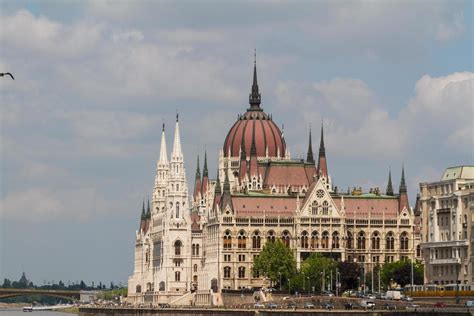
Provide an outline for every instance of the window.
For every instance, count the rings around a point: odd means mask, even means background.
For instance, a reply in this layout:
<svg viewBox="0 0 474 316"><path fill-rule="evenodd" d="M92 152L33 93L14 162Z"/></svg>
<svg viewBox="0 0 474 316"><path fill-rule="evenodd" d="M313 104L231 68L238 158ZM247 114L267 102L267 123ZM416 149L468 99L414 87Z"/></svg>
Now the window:
<svg viewBox="0 0 474 316"><path fill-rule="evenodd" d="M198 265L196 264L194 264L193 269L194 272L197 272L198 268Z"/></svg>
<svg viewBox="0 0 474 316"><path fill-rule="evenodd" d="M421 249L420 245L417 245L416 250L416 256L419 257L421 256Z"/></svg>
<svg viewBox="0 0 474 316"><path fill-rule="evenodd" d="M366 248L366 244L365 233L362 231L358 233L357 240L357 249L361 250L365 250Z"/></svg>
<svg viewBox="0 0 474 316"><path fill-rule="evenodd" d="M136 293L141 293L141 285L137 285L136 288Z"/></svg>
<svg viewBox="0 0 474 316"><path fill-rule="evenodd" d="M378 232L374 232L372 235L371 242L371 248L374 250L379 250L380 248L380 236Z"/></svg>
<svg viewBox="0 0 474 316"><path fill-rule="evenodd" d="M319 199L323 198L325 193L324 192L324 191L320 189L318 190L317 190L316 194Z"/></svg>
<svg viewBox="0 0 474 316"><path fill-rule="evenodd" d="M195 275L193 277L193 282L196 283L198 282L198 277L199 276Z"/></svg>
<svg viewBox="0 0 474 316"><path fill-rule="evenodd" d="M239 255L238 258L239 262L245 262L245 255Z"/></svg>
<svg viewBox="0 0 474 316"><path fill-rule="evenodd" d="M261 245L261 241L259 232L257 231L255 231L252 238L252 248L255 249L260 249Z"/></svg>
<svg viewBox="0 0 474 316"><path fill-rule="evenodd" d="M311 208L311 214L313 215L317 215L318 213L318 205L317 201L313 201Z"/></svg>
<svg viewBox="0 0 474 316"><path fill-rule="evenodd" d="M178 282L180 281L180 273L181 272L177 271L175 273L175 281Z"/></svg>
<svg viewBox="0 0 474 316"><path fill-rule="evenodd" d="M288 247L290 246L290 236L289 232L285 230L283 233L281 238L283 243Z"/></svg>
<svg viewBox="0 0 474 316"><path fill-rule="evenodd" d="M317 231L313 231L311 237L311 248L314 249L318 248L319 246L319 235Z"/></svg>
<svg viewBox="0 0 474 316"><path fill-rule="evenodd" d="M386 241L386 250L394 250L394 239L393 234L394 233L390 232L387 234Z"/></svg>
<svg viewBox="0 0 474 316"><path fill-rule="evenodd" d="M230 262L231 260L231 255L225 254L224 257L224 261L226 262Z"/></svg>
<svg viewBox="0 0 474 316"><path fill-rule="evenodd" d="M267 234L267 241L272 242L276 241L275 240L275 235L274 231L270 230Z"/></svg>
<svg viewBox="0 0 474 316"><path fill-rule="evenodd" d="M232 239L231 234L229 230L226 230L226 231L223 238L223 245L224 249L231 249L232 247Z"/></svg>
<svg viewBox="0 0 474 316"><path fill-rule="evenodd" d="M238 272L238 277L241 278L245 278L245 267L239 267Z"/></svg>
<svg viewBox="0 0 474 316"><path fill-rule="evenodd" d="M334 249L338 249L340 247L339 242L339 234L336 230L336 232L333 232L332 237L332 248Z"/></svg>
<svg viewBox="0 0 474 316"><path fill-rule="evenodd" d="M358 262L365 262L365 256L363 255L359 255L358 258Z"/></svg>
<svg viewBox="0 0 474 316"><path fill-rule="evenodd" d="M196 255L199 256L199 251L200 245L198 244L196 244Z"/></svg>
<svg viewBox="0 0 474 316"><path fill-rule="evenodd" d="M329 233L326 231L325 230L322 234L321 243L321 248L328 248L329 244Z"/></svg>
<svg viewBox="0 0 474 316"><path fill-rule="evenodd" d="M179 202L176 202L176 218L179 218Z"/></svg>
<svg viewBox="0 0 474 316"><path fill-rule="evenodd" d="M246 247L246 238L245 233L242 229L239 233L238 240L238 248L241 249L245 249Z"/></svg>
<svg viewBox="0 0 474 316"><path fill-rule="evenodd" d="M192 256L195 256L196 254L196 245L194 244L192 244Z"/></svg>
<svg viewBox="0 0 474 316"><path fill-rule="evenodd" d="M348 249L352 249L353 247L353 240L352 233L350 232L348 232L346 243L346 248Z"/></svg>
<svg viewBox="0 0 474 316"><path fill-rule="evenodd" d="M408 244L408 234L405 232L403 232L400 237L400 249L403 250L407 250L409 249Z"/></svg>
<svg viewBox="0 0 474 316"><path fill-rule="evenodd" d="M163 281L162 280L159 284L159 291L165 291L165 282Z"/></svg>
<svg viewBox="0 0 474 316"><path fill-rule="evenodd" d="M301 241L300 239L301 243L301 248L303 248L307 249L309 247L308 240L308 233L305 231L302 232Z"/></svg>
<svg viewBox="0 0 474 316"><path fill-rule="evenodd" d="M181 255L181 251L182 243L180 240L177 240L174 244L175 251L175 255Z"/></svg>
<svg viewBox="0 0 474 316"><path fill-rule="evenodd" d="M322 213L324 215L328 215L329 211L329 206L327 201L325 201L323 202Z"/></svg>
<svg viewBox="0 0 474 316"><path fill-rule="evenodd" d="M181 260L175 260L175 267L180 267L181 265Z"/></svg>
<svg viewBox="0 0 474 316"><path fill-rule="evenodd" d="M231 271L231 267L224 267L224 278L230 278Z"/></svg>

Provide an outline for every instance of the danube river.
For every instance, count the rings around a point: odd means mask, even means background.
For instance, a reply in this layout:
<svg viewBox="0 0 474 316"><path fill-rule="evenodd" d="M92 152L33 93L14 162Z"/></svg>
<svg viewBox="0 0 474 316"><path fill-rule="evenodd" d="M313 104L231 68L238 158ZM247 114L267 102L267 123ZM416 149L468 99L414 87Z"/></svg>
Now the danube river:
<svg viewBox="0 0 474 316"><path fill-rule="evenodd" d="M21 308L12 309L8 308L9 309L0 309L0 316L25 316L29 315L34 316L73 316L74 314L58 312L56 311L35 311L30 313L26 312L23 312Z"/></svg>

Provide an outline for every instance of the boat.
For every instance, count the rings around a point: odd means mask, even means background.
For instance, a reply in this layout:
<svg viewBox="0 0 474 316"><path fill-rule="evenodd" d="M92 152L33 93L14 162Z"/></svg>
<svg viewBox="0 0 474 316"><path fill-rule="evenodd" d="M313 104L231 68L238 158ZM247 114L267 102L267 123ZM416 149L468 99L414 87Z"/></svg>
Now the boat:
<svg viewBox="0 0 474 316"><path fill-rule="evenodd" d="M23 312L33 312L33 307L31 306L27 306L23 307Z"/></svg>

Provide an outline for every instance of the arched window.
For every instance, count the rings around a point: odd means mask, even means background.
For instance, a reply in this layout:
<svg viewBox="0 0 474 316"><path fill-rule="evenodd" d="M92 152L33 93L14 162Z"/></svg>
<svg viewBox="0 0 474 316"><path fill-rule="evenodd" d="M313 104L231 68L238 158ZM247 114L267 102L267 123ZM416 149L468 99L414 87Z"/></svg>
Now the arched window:
<svg viewBox="0 0 474 316"><path fill-rule="evenodd" d="M159 291L165 291L165 282L163 281L162 280L159 284Z"/></svg>
<svg viewBox="0 0 474 316"><path fill-rule="evenodd" d="M371 240L371 248L374 250L379 250L380 248L380 236L378 232L374 232L372 235Z"/></svg>
<svg viewBox="0 0 474 316"><path fill-rule="evenodd" d="M416 256L419 257L421 256L421 246L419 245L417 245L416 250Z"/></svg>
<svg viewBox="0 0 474 316"><path fill-rule="evenodd" d="M246 247L246 238L245 231L241 230L239 233L238 238L238 248L241 249L245 249Z"/></svg>
<svg viewBox="0 0 474 316"><path fill-rule="evenodd" d="M136 288L136 293L141 293L141 285L137 285Z"/></svg>
<svg viewBox="0 0 474 316"><path fill-rule="evenodd" d="M261 240L260 236L259 231L255 231L252 238L252 248L255 249L260 249L261 245Z"/></svg>
<svg viewBox="0 0 474 316"><path fill-rule="evenodd" d="M392 232L389 232L386 237L386 249L389 250L394 250L394 237Z"/></svg>
<svg viewBox="0 0 474 316"><path fill-rule="evenodd" d="M198 265L196 264L194 264L193 269L194 272L197 272L198 268Z"/></svg>
<svg viewBox="0 0 474 316"><path fill-rule="evenodd" d="M403 232L400 236L400 249L403 250L407 250L409 249L408 244L409 240L408 238L408 234L405 232Z"/></svg>
<svg viewBox="0 0 474 316"><path fill-rule="evenodd" d="M270 242L274 242L275 240L275 234L273 230L270 230L267 234L267 243L268 241Z"/></svg>
<svg viewBox="0 0 474 316"><path fill-rule="evenodd" d="M338 249L340 247L339 240L339 234L336 230L334 233L333 231L332 238L332 248L334 249Z"/></svg>
<svg viewBox="0 0 474 316"><path fill-rule="evenodd" d="M327 249L329 245L329 233L326 231L325 230L322 234L321 243L321 248L323 248Z"/></svg>
<svg viewBox="0 0 474 316"><path fill-rule="evenodd" d="M178 282L180 281L180 273L181 272L177 271L175 273L175 281Z"/></svg>
<svg viewBox="0 0 474 316"><path fill-rule="evenodd" d="M176 202L176 218L179 218L179 202Z"/></svg>
<svg viewBox="0 0 474 316"><path fill-rule="evenodd" d="M152 283L148 282L146 286L146 291L148 292L152 291Z"/></svg>
<svg viewBox="0 0 474 316"><path fill-rule="evenodd" d="M196 254L196 245L194 244L192 244L192 255L195 256Z"/></svg>
<svg viewBox="0 0 474 316"><path fill-rule="evenodd" d="M303 231L301 237L301 248L305 248L305 249L309 247L308 240L308 233L305 231Z"/></svg>
<svg viewBox="0 0 474 316"><path fill-rule="evenodd" d="M290 236L289 232L285 230L283 233L281 238L283 243L288 247L290 246Z"/></svg>
<svg viewBox="0 0 474 316"><path fill-rule="evenodd" d="M193 277L193 282L196 283L198 282L198 277L199 276L195 275Z"/></svg>
<svg viewBox="0 0 474 316"><path fill-rule="evenodd" d="M329 205L327 201L325 201L323 202L322 213L324 215L328 215L329 211Z"/></svg>
<svg viewBox="0 0 474 316"><path fill-rule="evenodd" d="M173 218L173 209L172 211L173 207L173 202L170 202L170 208L171 218Z"/></svg>
<svg viewBox="0 0 474 316"><path fill-rule="evenodd" d="M346 248L348 249L352 249L353 247L353 236L351 232L349 232L347 233Z"/></svg>
<svg viewBox="0 0 474 316"><path fill-rule="evenodd" d="M176 191L179 191L179 184L176 184Z"/></svg>
<svg viewBox="0 0 474 316"><path fill-rule="evenodd" d="M317 201L313 201L311 208L311 211L312 215L317 215L318 211L318 205Z"/></svg>
<svg viewBox="0 0 474 316"><path fill-rule="evenodd" d="M366 248L366 242L365 233L362 231L361 230L358 234L357 239L357 249L361 250L365 250Z"/></svg>
<svg viewBox="0 0 474 316"><path fill-rule="evenodd" d="M174 245L175 251L175 255L181 255L181 251L182 243L180 240L176 240L178 241L175 241Z"/></svg>
<svg viewBox="0 0 474 316"><path fill-rule="evenodd" d="M241 278L245 278L245 267L239 267L238 272L238 277Z"/></svg>
<svg viewBox="0 0 474 316"><path fill-rule="evenodd" d="M232 247L232 239L231 235L230 230L226 230L223 239L223 243L224 249L231 249Z"/></svg>
<svg viewBox="0 0 474 316"><path fill-rule="evenodd" d="M196 244L196 255L199 256L199 251L200 245L198 244Z"/></svg>
<svg viewBox="0 0 474 316"><path fill-rule="evenodd" d="M311 248L314 249L319 248L319 235L317 231L313 231L311 235Z"/></svg>
<svg viewBox="0 0 474 316"><path fill-rule="evenodd" d="M225 267L224 268L224 278L230 278L231 272L231 267L227 267L229 266Z"/></svg>

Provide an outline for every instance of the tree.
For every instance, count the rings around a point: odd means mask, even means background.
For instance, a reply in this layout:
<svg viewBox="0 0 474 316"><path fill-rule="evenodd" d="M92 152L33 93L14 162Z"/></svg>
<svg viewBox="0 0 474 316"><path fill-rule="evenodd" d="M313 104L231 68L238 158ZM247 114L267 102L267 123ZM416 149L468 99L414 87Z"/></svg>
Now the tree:
<svg viewBox="0 0 474 316"><path fill-rule="evenodd" d="M85 290L87 286L86 285L83 280L81 280L79 288L81 289L79 290Z"/></svg>
<svg viewBox="0 0 474 316"><path fill-rule="evenodd" d="M361 274L360 267L357 263L353 262L346 261L344 262L338 262L338 269L340 273L341 281L341 292L349 289L356 289L359 284L359 279Z"/></svg>
<svg viewBox="0 0 474 316"><path fill-rule="evenodd" d="M115 286L113 282L113 280L110 284L110 288L112 291L115 287Z"/></svg>
<svg viewBox="0 0 474 316"><path fill-rule="evenodd" d="M388 288L394 283L398 284L399 286L403 287L408 284L411 284L411 260L402 260L397 262L389 263L385 263L382 268L381 273L381 282ZM413 270L414 284L423 284L424 268L420 262L417 261L413 263Z"/></svg>
<svg viewBox="0 0 474 316"><path fill-rule="evenodd" d="M278 283L281 278L283 284L285 284L287 279L290 279L296 271L296 263L291 249L284 244L281 240L277 240L274 242L267 242L260 253L255 259L252 269L253 273L261 276L265 276L271 280L273 285L274 284Z"/></svg>
<svg viewBox="0 0 474 316"><path fill-rule="evenodd" d="M324 290L322 287L324 282L325 287L327 288L330 282L330 275L332 270L333 276L333 280L335 280L335 273L337 264L333 259L325 257L318 253L312 253L307 259L302 262L300 272L303 275L305 288L303 290L307 290L314 286L316 291L320 291ZM323 283L323 277L325 278Z"/></svg>
<svg viewBox="0 0 474 316"><path fill-rule="evenodd" d="M2 286L4 288L11 288L12 286L11 281L9 279L5 278Z"/></svg>

